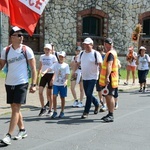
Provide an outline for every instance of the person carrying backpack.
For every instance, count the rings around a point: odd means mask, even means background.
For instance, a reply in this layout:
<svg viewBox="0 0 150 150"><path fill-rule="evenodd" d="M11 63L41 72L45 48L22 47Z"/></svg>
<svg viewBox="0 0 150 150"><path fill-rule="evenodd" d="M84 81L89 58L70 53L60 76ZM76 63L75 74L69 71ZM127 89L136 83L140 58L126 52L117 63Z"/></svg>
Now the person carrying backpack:
<svg viewBox="0 0 150 150"><path fill-rule="evenodd" d="M28 79L28 64L30 65L32 78L31 79L31 84L29 90L30 93L34 93L36 90L36 66L34 54L31 48L27 46L22 44L23 42L23 36L22 29L19 28L15 26L11 30L9 34L11 42L11 45L9 45L9 48L7 47L2 50L1 54L0 65L0 69L2 69L6 63L8 70L6 77L5 84L5 85L7 96L7 104L11 104L10 105L12 111L11 116L8 133L5 136L2 140L3 144L10 145L11 143L11 137L16 126L18 125L19 130L18 135L14 137L14 139L19 140L23 138L27 137L27 132L24 125L23 121L23 117L21 111L20 112L21 105L26 103L26 99L28 87L29 86ZM6 49L10 49L9 50L7 54L7 59L6 56ZM24 52L25 49L25 54Z"/></svg>
<svg viewBox="0 0 150 150"><path fill-rule="evenodd" d="M136 64L138 65L137 69L138 67L138 76L140 87L139 92L145 92L146 90L146 80L149 70L149 68L150 58L148 54L145 54L146 50L147 49L143 46L142 46L139 48L137 60Z"/></svg>
<svg viewBox="0 0 150 150"><path fill-rule="evenodd" d="M86 97L86 101L84 110L82 115L81 118L84 119L88 117L91 106L91 103L93 103L95 107L94 114L96 114L99 112L99 108L100 108L99 102L93 95L93 91L96 83L98 79L99 71L100 67L101 69L102 58L100 54L100 53L93 49L93 47L94 43L92 39L88 37L88 38L85 39L83 43L84 48L83 52L80 53L78 59L77 58L77 63L73 70L72 75L73 77L75 74L75 72L77 68L81 65L81 70L83 82L83 85ZM82 53L82 57L81 55Z"/></svg>

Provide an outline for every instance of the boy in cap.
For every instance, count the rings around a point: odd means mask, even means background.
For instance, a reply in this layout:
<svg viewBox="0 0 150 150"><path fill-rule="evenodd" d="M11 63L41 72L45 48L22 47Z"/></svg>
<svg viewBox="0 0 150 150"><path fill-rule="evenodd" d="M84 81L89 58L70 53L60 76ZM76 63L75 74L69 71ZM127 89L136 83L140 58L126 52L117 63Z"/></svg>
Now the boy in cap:
<svg viewBox="0 0 150 150"><path fill-rule="evenodd" d="M49 102L49 110L47 114L47 115L51 117L52 115L52 100L53 102L52 97L52 84L53 78L52 80L54 73L54 71L50 71L45 74L45 75L41 77L39 85L39 97L41 105L41 109L39 115L39 116L43 116L46 112L46 107L44 105L44 99L43 92L46 85L47 83L48 87L46 88L48 88L46 92L47 92L47 99ZM52 48L51 44L45 44L44 49L44 53L46 54L42 54L40 57L38 73L37 77L38 75L37 85L40 77L41 72L43 72L48 68L50 68L53 64L57 62L57 60L56 56L52 54Z"/></svg>
<svg viewBox="0 0 150 150"><path fill-rule="evenodd" d="M29 90L30 93L34 93L36 90L36 66L34 54L32 50L32 49L27 46L22 44L23 40L23 36L22 31L23 30L16 26L11 29L11 30L9 34L10 38L12 44L7 47L5 47L1 53L0 65L0 69L2 69L6 63L8 69L7 75L6 77L5 84L7 96L7 104L10 104L12 112L9 128L8 132L4 138L1 141L7 145L11 144L11 137L16 126L18 125L19 130L18 135L14 137L17 140L27 137L27 133L24 126L22 113L20 112L21 105L26 103L26 98L28 86L28 75L27 66L29 65L31 69L32 74L31 83Z"/></svg>
<svg viewBox="0 0 150 150"><path fill-rule="evenodd" d="M58 53L59 61L54 64L48 69L44 72L42 73L44 74L48 72L53 70L54 72L53 90L53 107L54 111L52 116L50 117L53 118L53 119L57 117L57 98L58 94L60 94L61 104L61 110L59 116L59 118L63 118L64 116L65 100L66 95L67 97L67 88L68 78L70 73L70 69L68 64L64 62L65 60L66 55L65 51L62 51Z"/></svg>

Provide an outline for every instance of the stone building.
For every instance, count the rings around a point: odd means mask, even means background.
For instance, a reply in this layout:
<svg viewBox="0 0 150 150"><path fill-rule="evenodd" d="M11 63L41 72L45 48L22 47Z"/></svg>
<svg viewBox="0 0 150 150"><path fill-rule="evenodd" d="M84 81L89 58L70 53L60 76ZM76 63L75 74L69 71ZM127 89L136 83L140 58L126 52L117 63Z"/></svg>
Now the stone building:
<svg viewBox="0 0 150 150"><path fill-rule="evenodd" d="M149 54L150 54L150 0L102 0L49 0L49 1L41 18L32 37L27 34L26 33L24 43L28 45L33 49L36 54L39 54L43 52L43 47L45 43L54 43L55 47L57 51L65 50L70 55L74 53L74 48L78 45L82 45L82 41L87 37L91 37L94 41L95 45L93 46L96 48L98 44L103 44L104 37L111 37L114 41L114 45L119 55L122 56L126 54L127 49L130 45L134 45L137 51L138 46L142 45L146 47ZM5 15L1 15L1 24L0 22L1 34L0 43L2 48L7 45L8 45L9 41L8 32L9 28L8 19ZM135 27L139 22L143 27L143 31L144 35L140 35L139 42L132 42L131 37L132 33Z"/></svg>

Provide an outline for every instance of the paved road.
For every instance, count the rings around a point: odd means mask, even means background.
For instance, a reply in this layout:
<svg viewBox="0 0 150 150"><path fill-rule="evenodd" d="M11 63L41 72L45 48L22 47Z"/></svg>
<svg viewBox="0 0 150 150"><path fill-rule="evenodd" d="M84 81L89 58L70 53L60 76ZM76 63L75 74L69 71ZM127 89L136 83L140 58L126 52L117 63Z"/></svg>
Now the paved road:
<svg viewBox="0 0 150 150"><path fill-rule="evenodd" d="M89 150L150 150L150 141L149 143L150 135L150 119L149 115L150 111L150 92L143 93L139 93L136 89L127 91L119 93L119 108L115 112L115 122L111 123L105 123L101 122L100 118L107 114L106 112L95 115L93 113L94 107L92 107L88 119L79 119L83 111L83 108L71 108L72 101L67 101L66 105L65 116L67 116L63 119L55 119L53 120L46 116L40 117L37 116L39 112L39 107L32 105L28 105L24 106L23 113L26 128L28 132L28 138L18 141L12 140L12 145L5 147L0 146L4 150L51 150ZM8 129L10 114L5 114L0 116L0 138L2 138ZM13 136L17 134L17 130L16 129ZM60 110L58 107L58 112Z"/></svg>

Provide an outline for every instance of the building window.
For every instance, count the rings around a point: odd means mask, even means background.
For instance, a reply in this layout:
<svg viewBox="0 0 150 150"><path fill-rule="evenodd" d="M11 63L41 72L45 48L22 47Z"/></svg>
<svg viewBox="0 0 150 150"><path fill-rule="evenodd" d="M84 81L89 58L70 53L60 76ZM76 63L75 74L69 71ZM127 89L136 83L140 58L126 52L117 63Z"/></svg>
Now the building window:
<svg viewBox="0 0 150 150"><path fill-rule="evenodd" d="M87 16L89 17L84 17L83 20L83 29L82 32L83 30L82 35L85 36L102 36L102 18L93 17L91 16Z"/></svg>
<svg viewBox="0 0 150 150"><path fill-rule="evenodd" d="M147 19L143 21L143 33L145 33L144 37L150 37L150 19Z"/></svg>

